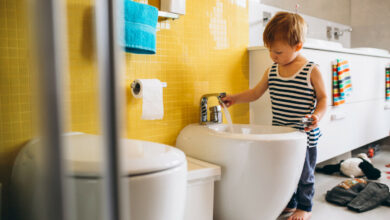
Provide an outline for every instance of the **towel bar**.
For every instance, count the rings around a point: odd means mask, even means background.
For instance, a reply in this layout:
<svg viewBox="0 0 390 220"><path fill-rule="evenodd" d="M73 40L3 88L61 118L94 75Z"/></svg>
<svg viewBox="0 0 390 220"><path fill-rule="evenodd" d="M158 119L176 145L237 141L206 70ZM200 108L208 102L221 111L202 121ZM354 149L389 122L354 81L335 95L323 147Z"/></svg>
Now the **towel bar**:
<svg viewBox="0 0 390 220"><path fill-rule="evenodd" d="M178 19L179 17L179 15L178 14L162 11L158 11L158 17L169 18L174 19Z"/></svg>
<svg viewBox="0 0 390 220"><path fill-rule="evenodd" d="M390 103L385 103L384 108L386 110L390 110Z"/></svg>
<svg viewBox="0 0 390 220"><path fill-rule="evenodd" d="M335 112L337 113L332 113L331 115L331 119L332 121L336 120L340 120L346 118L347 116L345 112Z"/></svg>

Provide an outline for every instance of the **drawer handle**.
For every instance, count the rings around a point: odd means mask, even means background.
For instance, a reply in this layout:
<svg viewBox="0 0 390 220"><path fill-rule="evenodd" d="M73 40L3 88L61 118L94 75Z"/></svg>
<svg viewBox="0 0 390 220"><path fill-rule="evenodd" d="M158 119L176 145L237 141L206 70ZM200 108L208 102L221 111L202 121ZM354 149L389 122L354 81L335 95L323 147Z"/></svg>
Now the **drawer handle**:
<svg viewBox="0 0 390 220"><path fill-rule="evenodd" d="M331 120L340 120L345 118L346 117L346 113L332 113L331 116Z"/></svg>

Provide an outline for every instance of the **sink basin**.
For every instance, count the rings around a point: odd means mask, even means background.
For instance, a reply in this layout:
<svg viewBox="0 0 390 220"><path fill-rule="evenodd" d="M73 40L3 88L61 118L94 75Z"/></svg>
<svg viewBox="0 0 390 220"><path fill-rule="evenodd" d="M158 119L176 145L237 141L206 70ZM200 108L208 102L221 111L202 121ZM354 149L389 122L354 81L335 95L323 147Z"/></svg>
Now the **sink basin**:
<svg viewBox="0 0 390 220"><path fill-rule="evenodd" d="M338 42L329 41L318 39L311 38L307 38L304 44L304 47L313 47L317 48L318 47L330 49L339 49L343 48L342 44Z"/></svg>
<svg viewBox="0 0 390 220"><path fill-rule="evenodd" d="M389 51L384 49L374 48L364 47L360 47L362 48L353 48L353 49L366 52L373 53L379 55L389 55Z"/></svg>
<svg viewBox="0 0 390 220"><path fill-rule="evenodd" d="M182 150L189 156L216 164L222 167L221 181L217 182L215 188L215 207L214 219L221 219L225 220L242 219L248 220L255 219L276 219L288 202L296 188L301 174L306 153L306 145L307 139L306 134L291 128L282 127L240 124L233 125L234 132L229 132L229 126L225 124L202 125L192 124L184 128L180 133L177 139L176 146Z"/></svg>

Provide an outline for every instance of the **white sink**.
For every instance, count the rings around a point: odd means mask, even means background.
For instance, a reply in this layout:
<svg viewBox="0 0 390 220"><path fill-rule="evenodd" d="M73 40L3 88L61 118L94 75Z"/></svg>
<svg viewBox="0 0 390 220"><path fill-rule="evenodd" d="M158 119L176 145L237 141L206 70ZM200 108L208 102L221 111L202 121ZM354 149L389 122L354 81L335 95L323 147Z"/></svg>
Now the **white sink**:
<svg viewBox="0 0 390 220"><path fill-rule="evenodd" d="M351 48L357 50L371 53L379 55L389 55L389 51L384 49L374 48L365 47L362 47L358 48Z"/></svg>
<svg viewBox="0 0 390 220"><path fill-rule="evenodd" d="M183 150L186 154L192 157L216 164L221 165L222 169L221 181L216 183L215 196L215 209L214 219L221 219L225 220L242 219L248 220L255 219L276 219L291 197L297 186L302 169L305 156L307 139L306 134L291 128L283 127L238 124L234 125L234 133L230 133L227 124L202 125L192 124L183 129L177 139L176 146Z"/></svg>
<svg viewBox="0 0 390 220"><path fill-rule="evenodd" d="M343 48L342 44L338 42L329 41L318 39L311 38L307 38L304 44L304 47L317 48L335 49L339 49Z"/></svg>

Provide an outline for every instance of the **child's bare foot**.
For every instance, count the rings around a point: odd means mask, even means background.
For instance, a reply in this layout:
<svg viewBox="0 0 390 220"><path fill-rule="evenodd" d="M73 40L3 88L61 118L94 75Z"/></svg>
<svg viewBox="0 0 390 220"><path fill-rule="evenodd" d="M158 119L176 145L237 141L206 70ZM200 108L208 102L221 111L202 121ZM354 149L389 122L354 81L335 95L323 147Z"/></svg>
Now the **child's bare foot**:
<svg viewBox="0 0 390 220"><path fill-rule="evenodd" d="M282 212L282 214L284 214L291 213L296 211L296 208L290 208L286 207Z"/></svg>
<svg viewBox="0 0 390 220"><path fill-rule="evenodd" d="M308 220L310 219L312 214L310 213L312 212L308 212L298 209L297 208L295 212L294 210L294 213L286 220Z"/></svg>
<svg viewBox="0 0 390 220"><path fill-rule="evenodd" d="M286 207L280 214L280 216L288 216L292 214L290 213L292 213L297 209L295 208L290 208Z"/></svg>

